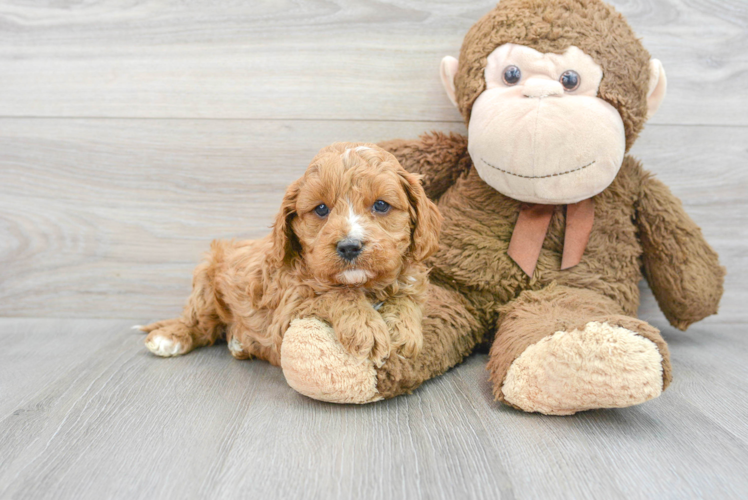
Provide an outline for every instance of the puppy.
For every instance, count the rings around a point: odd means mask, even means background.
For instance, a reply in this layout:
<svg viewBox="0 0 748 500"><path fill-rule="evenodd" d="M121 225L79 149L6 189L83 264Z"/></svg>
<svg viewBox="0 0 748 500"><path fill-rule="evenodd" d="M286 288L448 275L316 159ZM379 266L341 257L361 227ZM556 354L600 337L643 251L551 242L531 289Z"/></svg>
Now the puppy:
<svg viewBox="0 0 748 500"><path fill-rule="evenodd" d="M417 176L404 170L393 155L372 144L337 143L321 150L303 175L288 188L270 235L262 239L250 241L214 241L206 259L194 272L192 293L181 317L136 328L148 333L145 346L158 356L177 356L225 337L234 358L243 359L257 357L279 366L282 338L293 319L313 316L330 323L342 345L353 355L370 359L380 366L394 351L408 357L416 357L422 345L421 319L427 284L427 269L423 261L437 250L441 217L436 207L426 196Z"/></svg>

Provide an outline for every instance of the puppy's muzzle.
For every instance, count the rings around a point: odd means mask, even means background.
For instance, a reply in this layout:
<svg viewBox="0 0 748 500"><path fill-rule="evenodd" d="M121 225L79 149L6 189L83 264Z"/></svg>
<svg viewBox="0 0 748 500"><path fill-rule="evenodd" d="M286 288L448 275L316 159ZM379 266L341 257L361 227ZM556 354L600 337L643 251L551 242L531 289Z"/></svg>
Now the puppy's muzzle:
<svg viewBox="0 0 748 500"><path fill-rule="evenodd" d="M339 242L336 247L338 255L344 260L348 262L355 260L357 256L361 253L363 246L360 240L350 239L346 239Z"/></svg>

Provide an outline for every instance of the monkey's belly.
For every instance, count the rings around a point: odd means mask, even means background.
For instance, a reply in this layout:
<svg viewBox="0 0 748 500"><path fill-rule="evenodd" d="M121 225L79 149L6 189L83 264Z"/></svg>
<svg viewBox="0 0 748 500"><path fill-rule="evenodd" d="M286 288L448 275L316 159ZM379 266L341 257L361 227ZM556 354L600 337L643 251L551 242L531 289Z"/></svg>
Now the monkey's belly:
<svg viewBox="0 0 748 500"><path fill-rule="evenodd" d="M506 253L521 203L500 194L471 173L451 187L439 201L439 207L444 217L440 242L440 250L431 260L433 280L463 290L467 295L473 292L490 293L500 305L516 297L522 290L543 288L553 282L563 285L594 290L611 298L621 305L628 314L635 315L639 302L638 283L641 279L641 248L633 221L633 208L631 204L620 203L620 191L604 192L595 197L596 211L595 221L590 239L580 263L571 269L561 270L565 224L565 210L563 206L556 206L533 277L529 278Z"/></svg>

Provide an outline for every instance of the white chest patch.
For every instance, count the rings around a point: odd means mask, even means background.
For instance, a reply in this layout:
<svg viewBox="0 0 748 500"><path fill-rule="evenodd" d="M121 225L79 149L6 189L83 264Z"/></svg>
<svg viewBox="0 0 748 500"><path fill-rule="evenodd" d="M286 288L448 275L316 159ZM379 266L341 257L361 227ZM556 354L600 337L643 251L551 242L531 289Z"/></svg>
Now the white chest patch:
<svg viewBox="0 0 748 500"><path fill-rule="evenodd" d="M363 270L356 269L354 270L348 270L344 271L338 275L338 279L343 283L350 285L361 285L365 283L369 278L368 274Z"/></svg>

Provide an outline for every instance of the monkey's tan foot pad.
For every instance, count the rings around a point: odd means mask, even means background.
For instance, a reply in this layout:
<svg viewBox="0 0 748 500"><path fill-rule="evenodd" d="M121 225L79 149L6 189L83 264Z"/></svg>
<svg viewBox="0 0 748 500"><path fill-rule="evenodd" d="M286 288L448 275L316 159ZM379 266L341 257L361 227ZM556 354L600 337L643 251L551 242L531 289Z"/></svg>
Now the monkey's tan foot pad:
<svg viewBox="0 0 748 500"><path fill-rule="evenodd" d="M569 415L589 409L626 407L642 403L659 396L663 389L663 359L655 343L625 328L598 322L589 322L582 330L560 331L528 347L510 366L502 388L505 401L525 411L554 415Z"/></svg>
<svg viewBox="0 0 748 500"><path fill-rule="evenodd" d="M332 327L317 319L293 320L285 334L281 348L281 366L288 384L299 393L317 400L335 403L351 403L360 404L372 402L382 399L377 390L377 374L373 363L367 359L361 360L349 354L339 342Z"/></svg>

